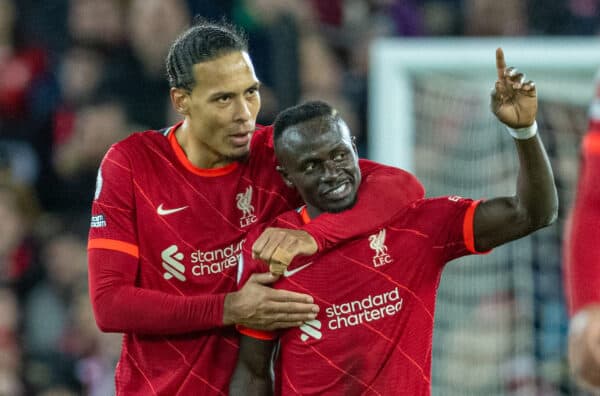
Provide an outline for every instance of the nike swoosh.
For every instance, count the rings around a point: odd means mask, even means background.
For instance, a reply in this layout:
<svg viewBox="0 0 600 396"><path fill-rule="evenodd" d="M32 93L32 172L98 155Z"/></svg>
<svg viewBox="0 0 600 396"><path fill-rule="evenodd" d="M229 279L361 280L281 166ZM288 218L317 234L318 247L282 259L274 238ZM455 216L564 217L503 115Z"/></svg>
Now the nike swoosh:
<svg viewBox="0 0 600 396"><path fill-rule="evenodd" d="M284 270L283 275L285 277L290 277L304 269L313 264L313 262L312 261L303 265L292 270Z"/></svg>
<svg viewBox="0 0 600 396"><path fill-rule="evenodd" d="M158 206L157 210L157 214L162 215L160 216L172 214L188 208L188 206L181 207L172 209L165 209L163 208L163 204L162 203Z"/></svg>

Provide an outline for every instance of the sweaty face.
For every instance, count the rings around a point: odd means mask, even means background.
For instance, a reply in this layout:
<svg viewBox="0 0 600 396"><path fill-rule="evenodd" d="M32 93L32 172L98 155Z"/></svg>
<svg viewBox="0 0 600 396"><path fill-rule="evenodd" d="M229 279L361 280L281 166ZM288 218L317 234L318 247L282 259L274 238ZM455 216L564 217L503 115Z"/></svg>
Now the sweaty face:
<svg viewBox="0 0 600 396"><path fill-rule="evenodd" d="M319 118L290 127L286 130L278 143L277 154L280 163L283 168L282 173L287 182L295 186L307 204L309 214L313 217L323 212L338 212L350 208L354 204L361 178L357 155L346 124L340 120L335 121L328 118Z"/></svg>
<svg viewBox="0 0 600 396"><path fill-rule="evenodd" d="M247 53L243 52L232 52L212 60L194 65L194 75L196 83L188 98L187 121L190 128L190 138L197 149L201 153L205 167L223 166L230 162L244 158L249 152L250 140L255 129L256 119L260 106L259 83L254 71L252 63Z"/></svg>

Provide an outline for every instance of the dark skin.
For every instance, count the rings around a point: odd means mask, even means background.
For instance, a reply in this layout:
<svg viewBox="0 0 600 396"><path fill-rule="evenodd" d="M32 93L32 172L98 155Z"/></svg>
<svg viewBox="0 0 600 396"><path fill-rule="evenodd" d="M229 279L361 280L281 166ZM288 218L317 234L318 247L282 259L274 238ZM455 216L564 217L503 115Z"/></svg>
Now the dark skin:
<svg viewBox="0 0 600 396"><path fill-rule="evenodd" d="M344 202L351 208L353 200L349 196L356 193L360 179L357 154L352 144L348 129L341 118L335 121L325 118L295 125L285 130L275 149L280 165L279 171L287 184L296 188L306 203L309 215L313 218L326 211L338 210ZM473 222L475 246L478 251L485 251L527 235L553 222L557 217L558 200L551 167L540 139L538 135L525 140L514 139L520 165L515 196L490 199L477 206ZM537 110L537 97L534 82L525 81L523 74L512 68L507 69L502 50L498 48L496 55L498 78L491 96L491 109L500 121L515 129L531 126L534 122ZM257 378L268 365L271 343L242 336L240 359L232 380L231 394L270 394L270 382L268 377ZM338 194L327 194L335 186ZM346 182L352 186L343 187Z"/></svg>

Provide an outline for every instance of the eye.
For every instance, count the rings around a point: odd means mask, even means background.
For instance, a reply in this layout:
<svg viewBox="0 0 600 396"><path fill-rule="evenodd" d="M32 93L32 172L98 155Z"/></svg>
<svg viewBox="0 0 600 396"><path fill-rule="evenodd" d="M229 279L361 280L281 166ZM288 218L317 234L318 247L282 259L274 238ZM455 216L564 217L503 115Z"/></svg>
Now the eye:
<svg viewBox="0 0 600 396"><path fill-rule="evenodd" d="M316 165L314 161L309 161L304 164L303 167L304 172L311 172L315 169Z"/></svg>
<svg viewBox="0 0 600 396"><path fill-rule="evenodd" d="M217 98L217 101L220 103L225 104L230 102L232 98L232 96L230 95L225 95Z"/></svg>
<svg viewBox="0 0 600 396"><path fill-rule="evenodd" d="M333 159L334 161L338 162L342 161L346 159L346 153L344 152L338 152L334 154Z"/></svg>
<svg viewBox="0 0 600 396"><path fill-rule="evenodd" d="M257 87L252 87L254 88L251 88L246 91L247 95L252 96L256 95L258 92L259 91Z"/></svg>

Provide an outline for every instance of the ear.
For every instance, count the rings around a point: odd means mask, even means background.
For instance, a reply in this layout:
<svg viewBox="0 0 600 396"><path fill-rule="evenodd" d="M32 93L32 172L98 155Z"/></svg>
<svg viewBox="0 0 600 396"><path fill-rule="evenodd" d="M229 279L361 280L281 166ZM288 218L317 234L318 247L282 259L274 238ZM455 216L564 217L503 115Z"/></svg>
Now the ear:
<svg viewBox="0 0 600 396"><path fill-rule="evenodd" d="M185 89L181 88L170 88L170 96L172 104L176 112L184 116L189 115L189 93Z"/></svg>
<svg viewBox="0 0 600 396"><path fill-rule="evenodd" d="M292 181L290 180L287 172L283 166L277 165L276 168L277 172L278 171L282 178L284 182L288 187L293 188L295 187Z"/></svg>
<svg viewBox="0 0 600 396"><path fill-rule="evenodd" d="M351 136L351 141L352 147L354 151L358 158L358 150L356 144L356 136Z"/></svg>

